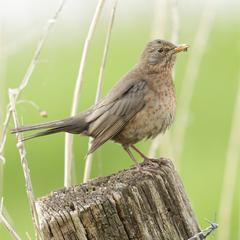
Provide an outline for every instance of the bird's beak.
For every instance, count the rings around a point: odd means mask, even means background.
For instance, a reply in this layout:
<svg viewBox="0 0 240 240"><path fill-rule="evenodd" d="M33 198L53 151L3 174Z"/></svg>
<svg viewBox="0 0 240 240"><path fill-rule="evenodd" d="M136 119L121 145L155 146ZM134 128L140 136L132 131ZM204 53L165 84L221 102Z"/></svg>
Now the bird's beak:
<svg viewBox="0 0 240 240"><path fill-rule="evenodd" d="M189 46L185 44L182 44L180 45L175 48L174 49L175 53L178 53L184 51L188 51L186 50L190 47Z"/></svg>

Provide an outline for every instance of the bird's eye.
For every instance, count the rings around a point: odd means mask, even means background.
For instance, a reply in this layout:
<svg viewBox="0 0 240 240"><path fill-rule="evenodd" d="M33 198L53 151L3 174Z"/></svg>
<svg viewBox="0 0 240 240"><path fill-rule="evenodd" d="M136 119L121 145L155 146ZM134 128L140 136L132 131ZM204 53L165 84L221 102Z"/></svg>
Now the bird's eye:
<svg viewBox="0 0 240 240"><path fill-rule="evenodd" d="M162 53L164 51L162 47L161 49L156 50L160 53Z"/></svg>

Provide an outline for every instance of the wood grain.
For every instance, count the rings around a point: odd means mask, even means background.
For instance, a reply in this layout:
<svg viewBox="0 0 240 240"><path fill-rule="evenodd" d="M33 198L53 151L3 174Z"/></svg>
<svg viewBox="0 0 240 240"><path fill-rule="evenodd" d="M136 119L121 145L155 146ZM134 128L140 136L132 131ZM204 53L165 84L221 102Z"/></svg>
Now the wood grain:
<svg viewBox="0 0 240 240"><path fill-rule="evenodd" d="M61 239L74 240L72 239L89 240L115 240L119 239L124 240L134 239L161 240L186 240L195 234L200 231L198 224L194 215L180 178L173 165L170 160L161 158L161 159L142 164L142 172L133 167L107 177L101 177L84 184L69 188L66 188L53 192L48 196L41 198L37 201L37 211L38 211L41 230L46 240Z"/></svg>

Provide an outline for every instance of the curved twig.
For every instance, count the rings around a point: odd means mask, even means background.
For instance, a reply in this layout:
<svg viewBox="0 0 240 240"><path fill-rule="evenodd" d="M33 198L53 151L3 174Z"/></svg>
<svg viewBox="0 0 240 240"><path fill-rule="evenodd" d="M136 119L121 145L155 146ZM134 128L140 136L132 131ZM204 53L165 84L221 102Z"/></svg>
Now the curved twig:
<svg viewBox="0 0 240 240"><path fill-rule="evenodd" d="M67 0L61 0L59 5L53 16L48 20L45 27L44 26L44 31L39 41L35 51L32 59L24 76L18 88L16 88L16 92L15 101L17 101L21 94L24 89L25 89L29 82L33 72L39 60L39 57L47 38L61 11L66 1ZM7 130L11 117L12 113L10 108L9 108L6 115L3 125L3 129L0 140L0 154L1 158L5 158L2 156L5 145L7 137Z"/></svg>
<svg viewBox="0 0 240 240"><path fill-rule="evenodd" d="M99 0L91 23L88 32L86 39L84 44L83 51L78 74L74 91L74 93L71 112L71 116L75 116L77 112L79 98L83 80L83 76L87 59L90 45L91 42L96 28L97 23L101 13L102 8L104 4L105 0ZM64 186L67 187L71 186L72 176L72 153L73 139L73 135L66 133L65 136L65 156L64 177Z"/></svg>
<svg viewBox="0 0 240 240"><path fill-rule="evenodd" d="M117 0L115 0L113 5L111 14L108 28L105 43L102 60L99 73L97 90L96 95L95 102L96 104L99 100L101 96L103 80L103 78L105 67L107 61L107 57L108 53L110 40L114 21L117 3ZM92 163L92 154L89 154L86 159L85 164L85 168L83 182L87 182L90 178L91 169ZM91 147L91 139L89 139L88 148L89 150Z"/></svg>

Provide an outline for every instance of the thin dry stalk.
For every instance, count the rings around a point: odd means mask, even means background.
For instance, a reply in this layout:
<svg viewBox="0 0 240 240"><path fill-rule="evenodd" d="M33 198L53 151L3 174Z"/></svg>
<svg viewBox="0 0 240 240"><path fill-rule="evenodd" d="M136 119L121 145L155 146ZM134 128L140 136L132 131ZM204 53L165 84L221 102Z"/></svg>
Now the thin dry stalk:
<svg viewBox="0 0 240 240"><path fill-rule="evenodd" d="M234 112L233 115L232 129L231 130L226 159L226 163L225 167L223 183L220 206L219 209L219 222L220 226L224 226L219 229L218 236L218 240L230 239L231 217L232 208L234 192L236 186L237 178L238 165L240 161L240 152L239 148L240 144L240 114L239 110L240 108L240 74L239 77L239 83Z"/></svg>
<svg viewBox="0 0 240 240"><path fill-rule="evenodd" d="M178 105L179 106L176 119L174 132L173 137L173 145L175 149L175 159L177 162L180 161L183 149L186 130L188 125L188 118L190 114L191 109L190 108L193 94L201 62L207 42L209 37L210 31L212 27L215 14L215 4L214 6L215 1L207 1L200 20L200 24L191 48L190 54L187 67L186 66L186 71L185 76L182 83L182 88L179 96Z"/></svg>
<svg viewBox="0 0 240 240"><path fill-rule="evenodd" d="M34 109L35 107L35 111L36 110L40 113L42 111L40 107L34 102L30 100L27 100L23 99L25 100L20 100L16 102L17 106L19 104L28 104L31 105Z"/></svg>
<svg viewBox="0 0 240 240"><path fill-rule="evenodd" d="M113 6L109 22L105 43L102 60L99 73L97 89L96 94L95 103L96 103L100 100L102 91L102 88L104 76L105 67L106 65L109 48L109 44L110 42L113 25L114 21L117 4L117 0L115 0L113 4ZM85 163L85 167L84 174L83 182L87 182L90 178L91 173L92 163L93 154L89 154L86 159ZM88 147L88 149L90 149L92 145L91 141L91 137L89 140Z"/></svg>
<svg viewBox="0 0 240 240"><path fill-rule="evenodd" d="M77 113L78 107L78 103L80 95L85 67L91 42L101 13L105 0L99 0L94 15L92 19L84 45L83 50L82 56L79 68L78 76L76 82L73 99L71 112L71 116L75 116ZM67 187L71 186L72 180L72 169L73 153L72 155L73 149L73 135L71 134L66 133L65 136L65 156L64 177L64 186Z"/></svg>
<svg viewBox="0 0 240 240"><path fill-rule="evenodd" d="M26 231L26 236L28 240L32 240L32 239L29 233L27 232Z"/></svg>
<svg viewBox="0 0 240 240"><path fill-rule="evenodd" d="M168 131L165 135L159 135L155 138L150 146L149 153L149 157L153 158L157 156L157 153L159 149L162 155L166 154L169 157L174 157L171 141L171 132ZM179 35L179 26L180 26L179 22L178 5L178 1L176 0L171 0L171 24L172 28L171 35L171 41L177 44L178 43ZM159 14L157 11L156 14Z"/></svg>
<svg viewBox="0 0 240 240"><path fill-rule="evenodd" d="M8 106L7 111L7 113L4 121L3 124L2 132L1 137L0 152L0 158L4 163L5 161L5 156L4 158L3 153L6 141L7 135L7 129L10 121L11 115L12 114L10 109Z"/></svg>
<svg viewBox="0 0 240 240"><path fill-rule="evenodd" d="M172 144L171 131L169 131L163 135L159 135L153 140L149 150L148 156L151 158L153 158L157 157L158 150L160 152L162 156L168 156L168 157L173 159L174 157L173 147Z"/></svg>
<svg viewBox="0 0 240 240"><path fill-rule="evenodd" d="M17 89L16 95L15 97L15 101L17 101L22 92L28 84L33 72L36 67L39 60L39 57L47 38L61 11L62 10L66 0L61 0L59 5L56 11L52 17L48 20L45 27L44 26L44 31L39 41L29 66L21 82L21 83ZM7 137L7 129L12 115L11 108L9 108L7 112L5 120L3 126L3 130L1 135L0 148L0 158L4 158L3 153Z"/></svg>
<svg viewBox="0 0 240 240"><path fill-rule="evenodd" d="M9 222L2 212L1 210L0 213L0 222L8 231L13 238L13 239L17 240L21 240L20 236L19 236L14 228Z"/></svg>
<svg viewBox="0 0 240 240"><path fill-rule="evenodd" d="M171 37L171 41L176 44L178 44L179 36L180 22L178 10L178 0L171 0L171 30L172 28Z"/></svg>
<svg viewBox="0 0 240 240"><path fill-rule="evenodd" d="M155 158L157 155L157 153L159 149L159 147L162 141L162 136L160 135L158 135L152 142L149 149L148 154L149 157L151 158Z"/></svg>
<svg viewBox="0 0 240 240"><path fill-rule="evenodd" d="M153 39L157 38L161 38L163 39L165 37L166 33L165 29L167 20L167 0L155 0L154 7L154 18L153 25L152 34L151 34Z"/></svg>
<svg viewBox="0 0 240 240"><path fill-rule="evenodd" d="M5 51L4 28L3 26L4 22L4 16L0 14L0 80L1 78L0 85L0 89L4 89L6 81L5 82L6 72L6 62ZM3 93L1 93L0 96L0 132L2 132L2 128L3 118L5 107L5 97ZM5 161L4 157L0 155L0 198L2 197L3 181L3 169Z"/></svg>
<svg viewBox="0 0 240 240"><path fill-rule="evenodd" d="M38 216L37 214L35 202L35 197L33 191L31 179L30 175L30 171L28 166L28 162L26 156L26 151L24 143L22 140L22 134L20 133L16 133L17 145L17 146L19 153L22 167L24 175L26 187L27 196L28 198L32 216L33 223L36 231L40 237ZM20 126L16 110L16 98L18 95L19 89L9 89L9 101L12 114L15 127L16 129Z"/></svg>

